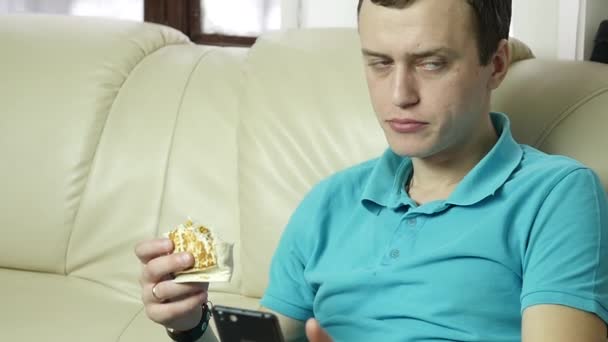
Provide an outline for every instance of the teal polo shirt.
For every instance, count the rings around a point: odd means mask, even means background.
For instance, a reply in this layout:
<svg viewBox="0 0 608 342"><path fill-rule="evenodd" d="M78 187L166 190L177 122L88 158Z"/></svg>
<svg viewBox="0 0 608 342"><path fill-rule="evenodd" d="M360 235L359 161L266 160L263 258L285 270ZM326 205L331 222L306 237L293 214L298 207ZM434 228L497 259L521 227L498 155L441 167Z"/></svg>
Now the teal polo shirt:
<svg viewBox="0 0 608 342"><path fill-rule="evenodd" d="M336 341L520 341L522 310L537 304L559 304L594 313L608 322L608 215L606 195L596 175L587 167L569 158L545 154L528 146L517 144L512 137L507 116L492 112L491 117L499 138L492 150L471 170L447 199L417 205L403 188L412 173L412 159L398 156L388 149L381 157L340 172L321 182L306 196L292 216L282 236L272 261L269 284L261 303L269 309L298 320L315 317Z"/></svg>

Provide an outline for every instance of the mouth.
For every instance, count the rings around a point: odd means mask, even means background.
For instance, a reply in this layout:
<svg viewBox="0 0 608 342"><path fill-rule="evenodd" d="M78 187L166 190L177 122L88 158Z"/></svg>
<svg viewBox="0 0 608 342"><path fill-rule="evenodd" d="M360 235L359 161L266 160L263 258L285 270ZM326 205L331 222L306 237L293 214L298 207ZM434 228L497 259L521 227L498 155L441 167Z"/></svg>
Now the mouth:
<svg viewBox="0 0 608 342"><path fill-rule="evenodd" d="M398 133L414 133L419 131L425 128L428 124L427 122L423 122L409 119L390 119L386 121L388 123L392 130Z"/></svg>

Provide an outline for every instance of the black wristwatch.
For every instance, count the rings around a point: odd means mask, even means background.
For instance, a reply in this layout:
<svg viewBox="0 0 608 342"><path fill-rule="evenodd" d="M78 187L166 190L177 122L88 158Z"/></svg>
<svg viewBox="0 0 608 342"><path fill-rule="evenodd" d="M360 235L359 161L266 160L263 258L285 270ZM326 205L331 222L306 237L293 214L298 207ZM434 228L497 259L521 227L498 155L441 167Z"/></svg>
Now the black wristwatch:
<svg viewBox="0 0 608 342"><path fill-rule="evenodd" d="M167 333L172 340L178 342L195 342L203 336L209 324L209 321L211 317L211 312L207 304L203 304L202 309L203 311L201 319L197 325L193 328L189 330L185 331L176 332L172 329L168 328L166 329Z"/></svg>

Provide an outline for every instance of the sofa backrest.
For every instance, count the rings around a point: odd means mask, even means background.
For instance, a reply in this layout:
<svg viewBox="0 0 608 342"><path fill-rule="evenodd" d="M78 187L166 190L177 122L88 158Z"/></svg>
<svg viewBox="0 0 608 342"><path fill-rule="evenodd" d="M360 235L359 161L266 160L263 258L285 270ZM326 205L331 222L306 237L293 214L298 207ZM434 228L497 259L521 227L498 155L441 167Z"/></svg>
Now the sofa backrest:
<svg viewBox="0 0 608 342"><path fill-rule="evenodd" d="M608 190L608 158L606 152L608 145L608 65L594 62L581 62L535 59L529 59L514 64L508 74L507 78L494 94L493 106L495 110L502 111L509 114L512 122L514 136L521 143L528 144L548 153L566 155L578 160L589 166L597 172L606 190Z"/></svg>
<svg viewBox="0 0 608 342"><path fill-rule="evenodd" d="M244 295L259 297L266 286L268 265L283 228L303 195L318 181L339 170L379 155L386 147L386 142L373 114L364 81L355 32L346 29L314 30L288 31L268 35L258 41L249 54L241 111L239 169L241 192L241 228L244 278L249 281L243 283Z"/></svg>
<svg viewBox="0 0 608 342"><path fill-rule="evenodd" d="M136 298L141 297L137 280L140 270L132 249L137 242L162 233L191 215L222 228L227 239L238 240L238 203L236 125L237 94L241 83L243 50L196 46L178 31L161 26L131 22L88 18L15 15L0 18L0 155L4 156L0 169L0 225L4 229L0 243L0 268L56 274L91 280ZM237 273L234 284L224 286L238 293L239 277Z"/></svg>

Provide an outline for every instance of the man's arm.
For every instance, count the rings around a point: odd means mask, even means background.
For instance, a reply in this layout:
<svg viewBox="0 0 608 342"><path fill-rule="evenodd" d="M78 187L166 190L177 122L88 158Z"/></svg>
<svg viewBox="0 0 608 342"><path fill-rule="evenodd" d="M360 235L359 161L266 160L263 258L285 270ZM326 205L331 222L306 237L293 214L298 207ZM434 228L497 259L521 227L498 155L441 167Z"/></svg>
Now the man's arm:
<svg viewBox="0 0 608 342"><path fill-rule="evenodd" d="M606 342L607 330L606 325L597 315L569 307L558 305L553 305L544 304L531 306L525 309L522 320L522 342L569 342L573 341L582 342Z"/></svg>
<svg viewBox="0 0 608 342"><path fill-rule="evenodd" d="M606 327L604 322L608 322L608 312L606 308L608 301L608 228L608 205L605 192L598 177L589 169L579 168L572 170L565 169L566 176L559 175L556 184L546 196L536 215L534 224L529 234L523 260L523 277L521 302L523 310L522 329L522 341L529 342L559 341L606 342Z"/></svg>

